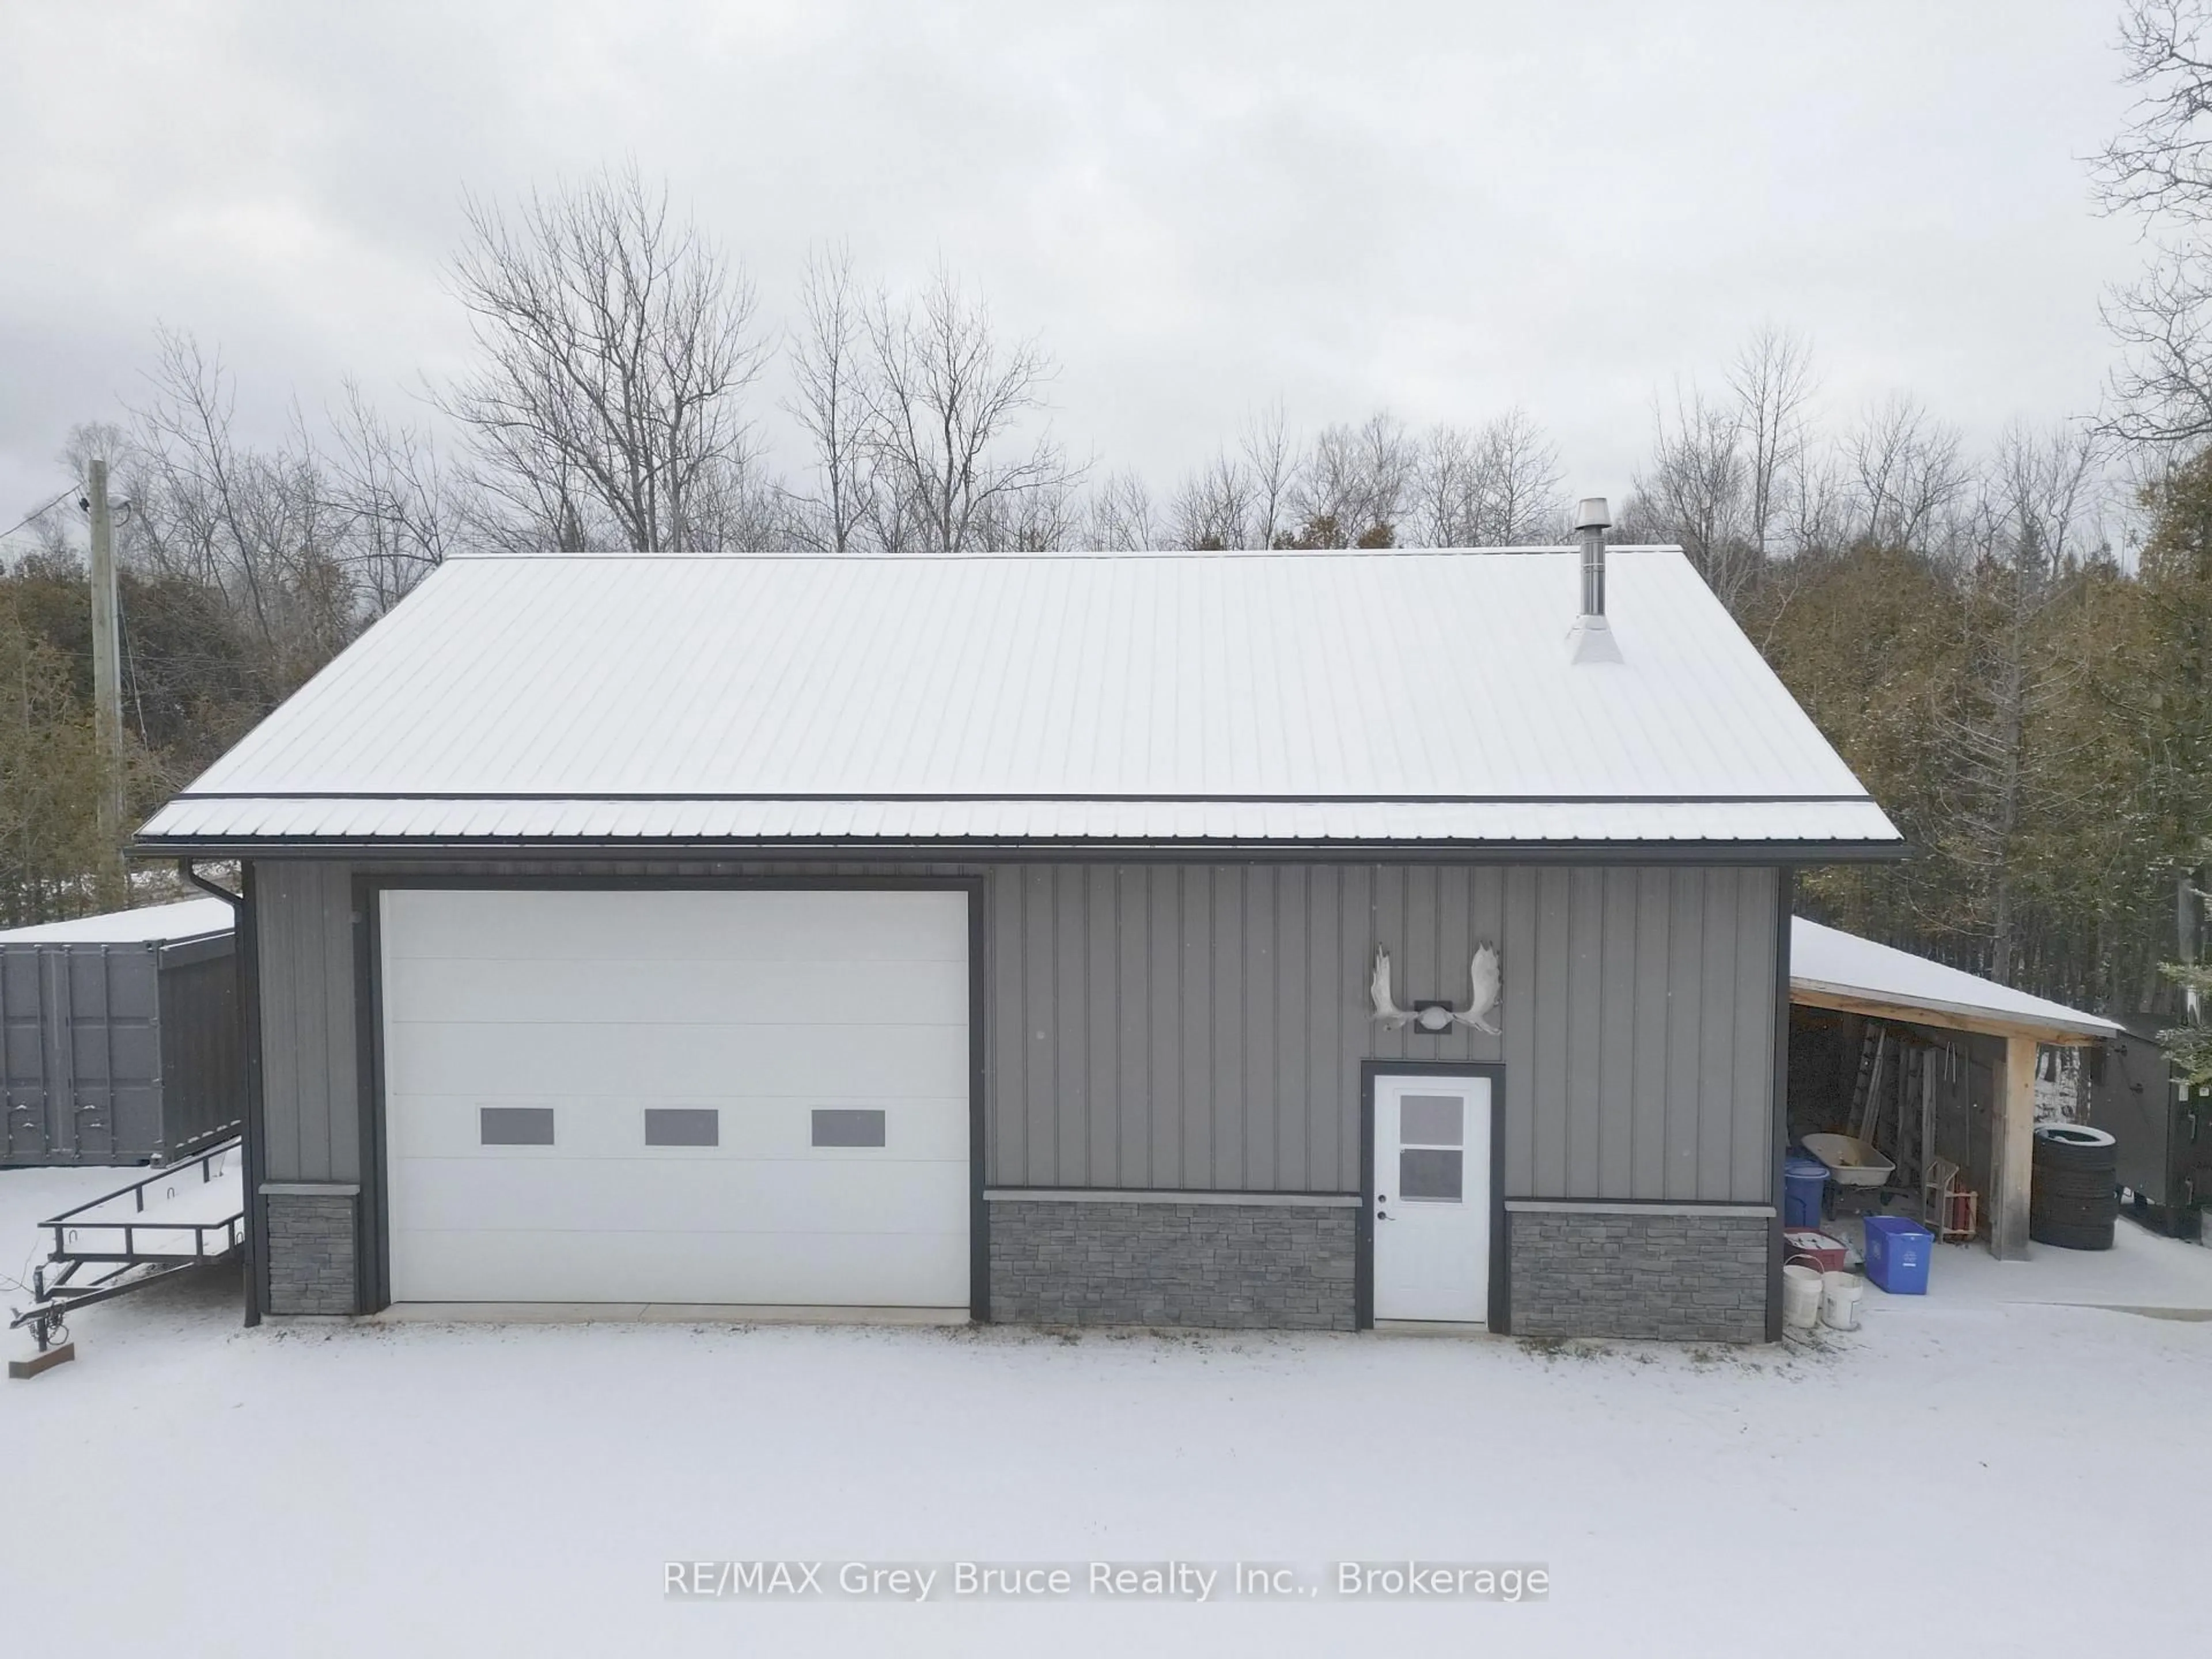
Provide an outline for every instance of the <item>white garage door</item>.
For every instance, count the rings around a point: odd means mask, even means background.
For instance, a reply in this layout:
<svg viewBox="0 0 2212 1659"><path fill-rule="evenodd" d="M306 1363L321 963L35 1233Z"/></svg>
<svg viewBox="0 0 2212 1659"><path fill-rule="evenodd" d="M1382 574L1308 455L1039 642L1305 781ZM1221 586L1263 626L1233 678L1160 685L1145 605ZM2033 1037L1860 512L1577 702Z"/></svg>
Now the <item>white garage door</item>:
<svg viewBox="0 0 2212 1659"><path fill-rule="evenodd" d="M381 911L391 1292L394 1301L529 1301L960 1307L969 1302L969 1046L967 895L957 891L539 890L387 890Z"/></svg>

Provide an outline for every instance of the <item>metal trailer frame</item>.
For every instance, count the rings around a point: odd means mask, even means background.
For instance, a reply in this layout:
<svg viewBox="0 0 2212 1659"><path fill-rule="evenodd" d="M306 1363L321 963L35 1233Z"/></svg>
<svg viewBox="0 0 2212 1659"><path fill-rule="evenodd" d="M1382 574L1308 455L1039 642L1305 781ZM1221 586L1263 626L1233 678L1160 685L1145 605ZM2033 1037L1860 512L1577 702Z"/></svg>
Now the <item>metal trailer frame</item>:
<svg viewBox="0 0 2212 1659"><path fill-rule="evenodd" d="M41 1357L66 1341L66 1318L70 1310L120 1296L166 1279L237 1258L245 1243L246 1200L242 1179L238 1212L210 1223L153 1219L83 1219L85 1213L130 1195L134 1216L143 1216L146 1190L198 1170L203 1183L213 1182L219 1161L240 1153L240 1139L234 1136L188 1160L163 1169L38 1224L52 1235L47 1260L33 1271L33 1306L13 1311L9 1329L28 1327ZM191 1249L145 1248L139 1237L141 1230L191 1236ZM76 1275L88 1266L106 1269L82 1282Z"/></svg>

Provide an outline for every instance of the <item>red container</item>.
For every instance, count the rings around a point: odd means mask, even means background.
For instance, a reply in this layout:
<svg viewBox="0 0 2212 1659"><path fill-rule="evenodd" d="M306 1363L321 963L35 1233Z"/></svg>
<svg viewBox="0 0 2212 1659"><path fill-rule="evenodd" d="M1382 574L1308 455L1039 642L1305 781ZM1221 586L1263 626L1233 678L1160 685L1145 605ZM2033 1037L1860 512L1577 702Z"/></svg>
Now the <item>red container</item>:
<svg viewBox="0 0 2212 1659"><path fill-rule="evenodd" d="M1847 1246L1841 1240L1815 1230L1785 1230L1784 1237L1786 1261L1811 1267L1823 1272L1846 1270Z"/></svg>

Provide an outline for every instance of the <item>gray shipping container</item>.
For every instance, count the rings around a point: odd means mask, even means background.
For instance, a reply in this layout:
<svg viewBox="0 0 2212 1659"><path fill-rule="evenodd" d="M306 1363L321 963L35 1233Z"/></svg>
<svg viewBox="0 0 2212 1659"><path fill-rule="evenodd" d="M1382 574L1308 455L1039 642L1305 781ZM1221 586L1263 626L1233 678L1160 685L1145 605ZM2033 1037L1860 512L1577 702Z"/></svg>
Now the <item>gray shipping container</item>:
<svg viewBox="0 0 2212 1659"><path fill-rule="evenodd" d="M2090 1060L2090 1123L2117 1138L2116 1179L2131 1194L2136 1218L2173 1237L2197 1237L2204 1225L2203 1207L2212 1201L2212 1090L2191 1088L2175 1073L2159 1040L2156 1021L2112 1014L2128 1027Z"/></svg>
<svg viewBox="0 0 2212 1659"><path fill-rule="evenodd" d="M212 897L0 933L0 1097L5 1108L0 1165L161 1164L187 1156L240 1131L243 1113L237 975L230 907Z"/></svg>

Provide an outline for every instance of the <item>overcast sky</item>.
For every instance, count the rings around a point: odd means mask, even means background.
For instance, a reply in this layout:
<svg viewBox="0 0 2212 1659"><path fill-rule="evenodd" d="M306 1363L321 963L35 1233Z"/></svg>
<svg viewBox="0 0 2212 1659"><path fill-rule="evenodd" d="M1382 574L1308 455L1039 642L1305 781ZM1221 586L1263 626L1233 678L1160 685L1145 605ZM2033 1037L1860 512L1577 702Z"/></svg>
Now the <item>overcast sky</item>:
<svg viewBox="0 0 2212 1659"><path fill-rule="evenodd" d="M409 388L457 363L467 336L440 277L466 188L496 198L633 157L750 267L770 318L786 314L809 245L842 237L874 272L900 283L941 257L983 290L1006 329L1040 333L1060 361L1054 423L1076 451L1168 483L1271 397L1303 428L1387 406L1411 420L1480 419L1520 402L1559 440L1571 491L1621 495L1648 436L1654 387L1718 369L1751 326L1771 319L1812 337L1832 418L1905 387L1981 440L2013 415L2056 418L2094 407L2110 358L2097 301L2141 260L2133 227L2094 216L2082 163L2123 118L2113 0L1588 4L1521 3L836 4L128 4L0 0L0 526L69 482L54 457L72 422L113 416L132 395L157 322L193 331L235 370L248 432L275 430L290 398L317 410L349 373L395 411L415 411Z"/></svg>

